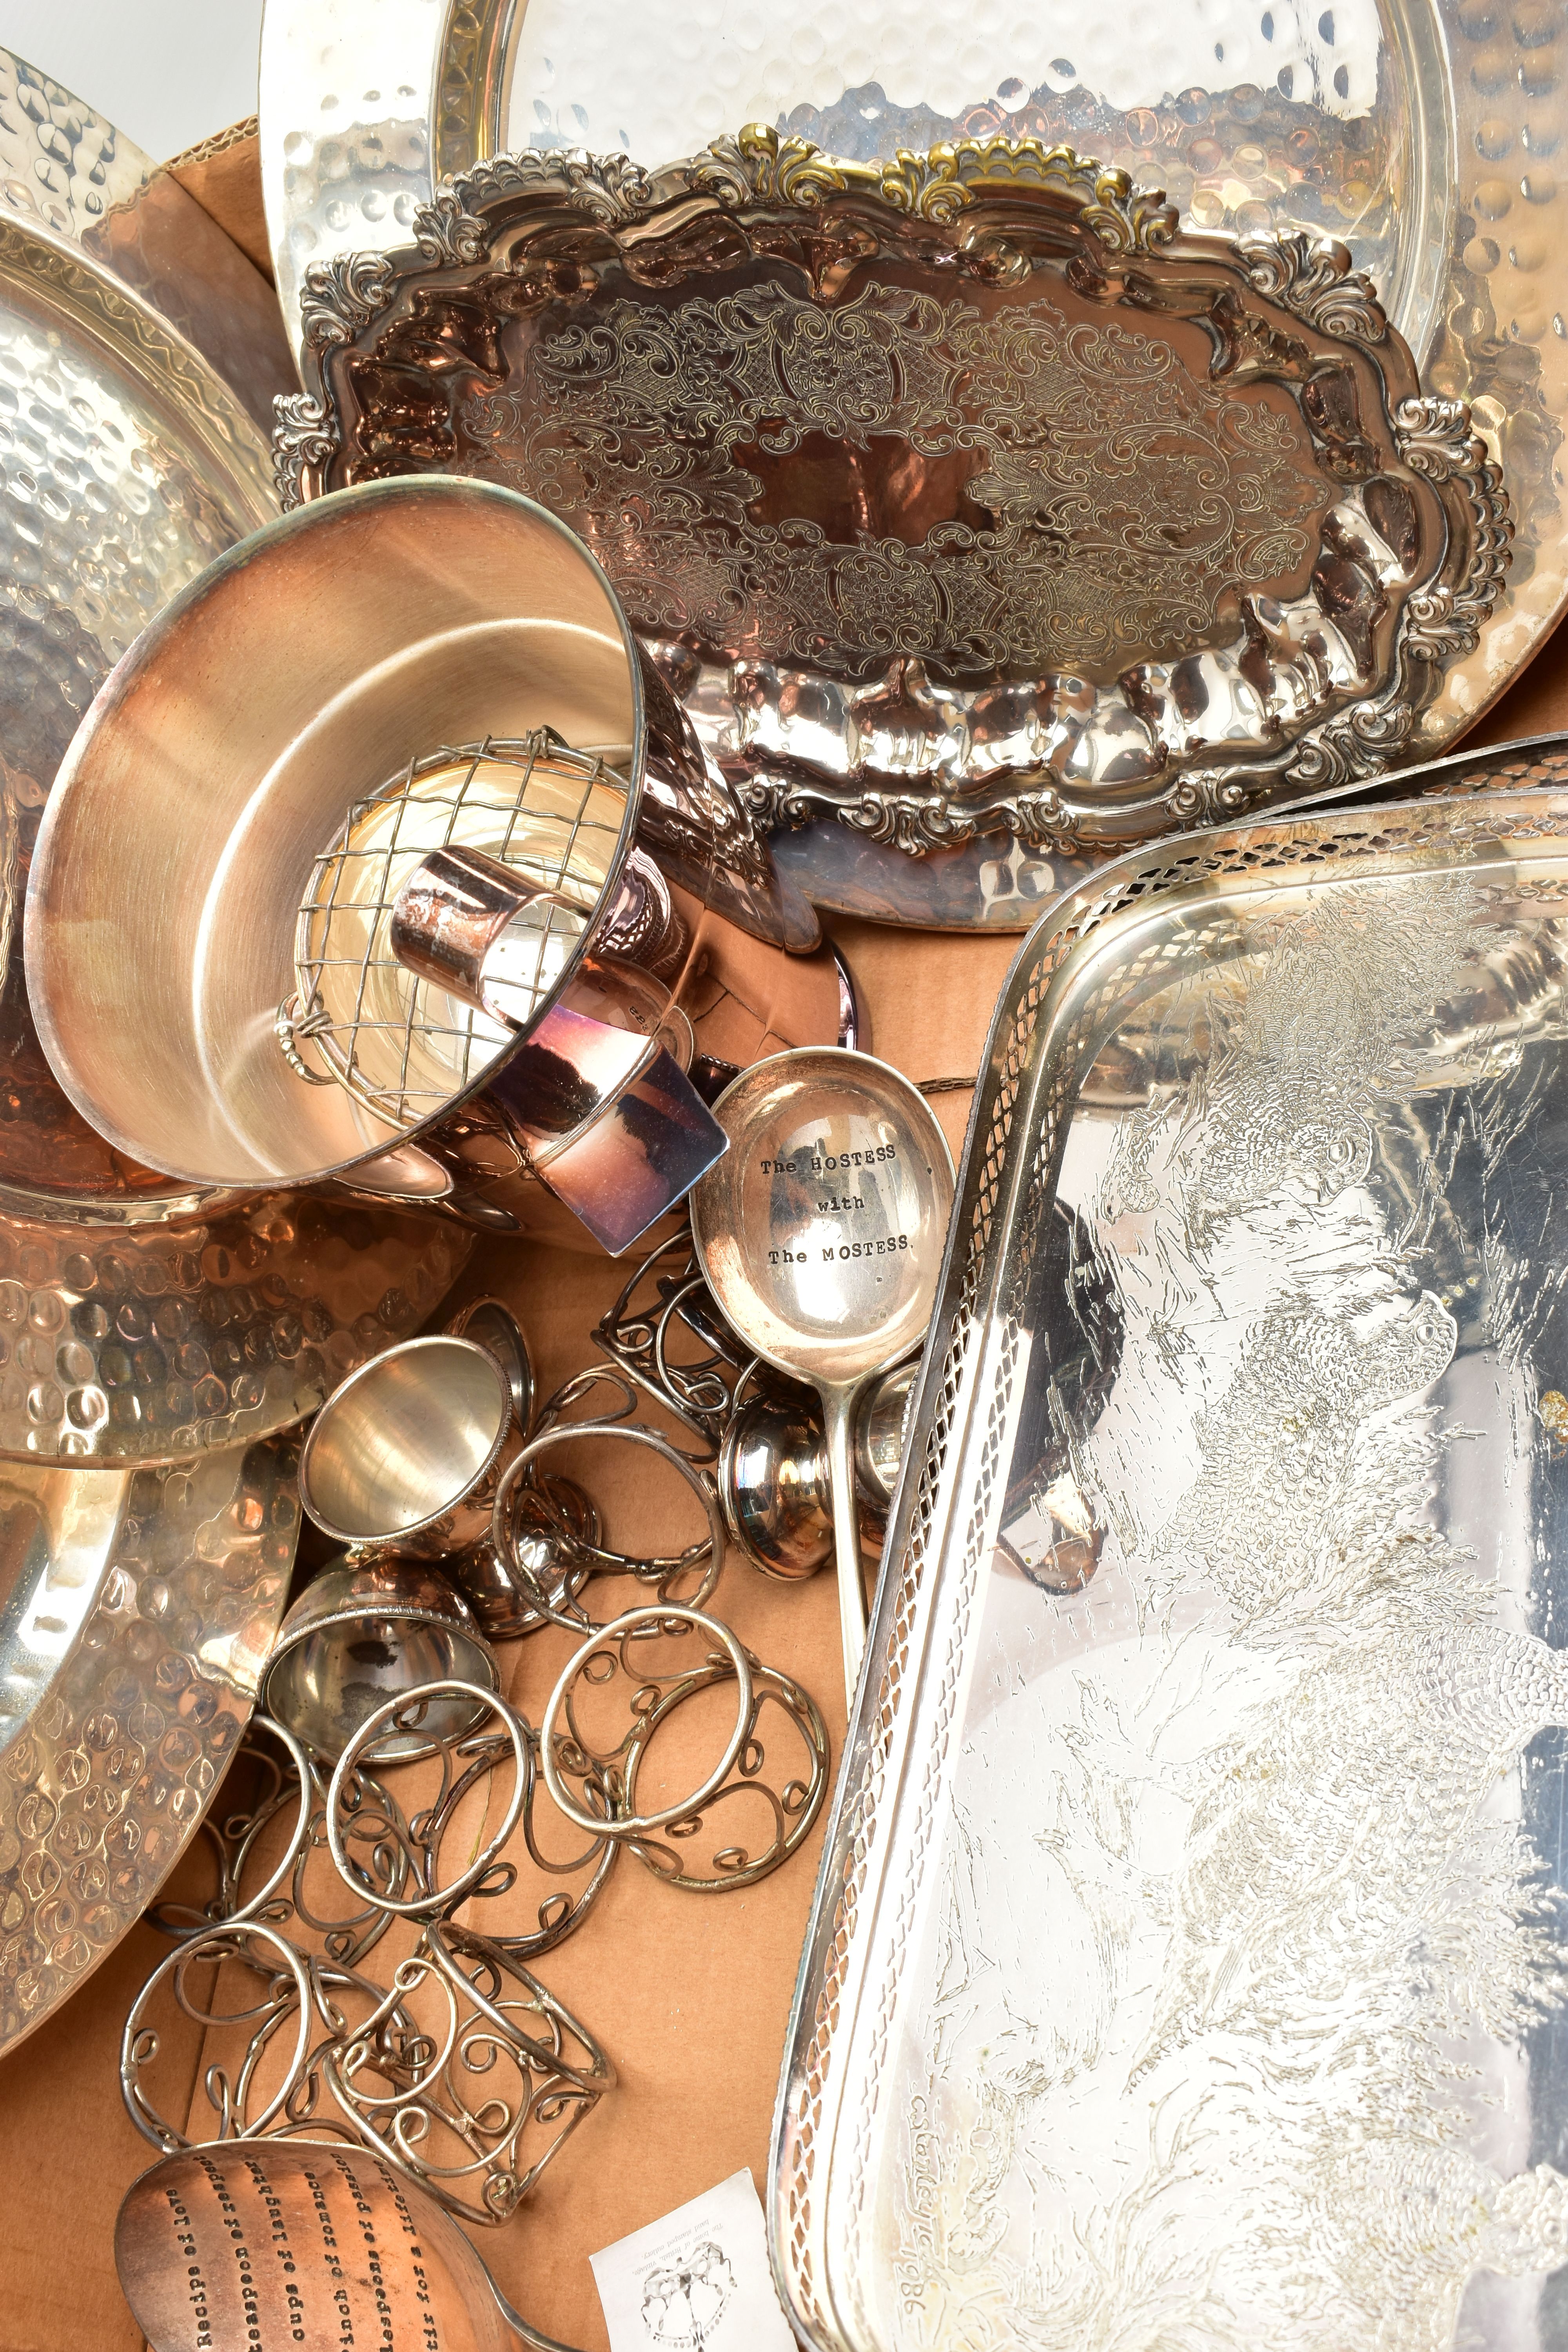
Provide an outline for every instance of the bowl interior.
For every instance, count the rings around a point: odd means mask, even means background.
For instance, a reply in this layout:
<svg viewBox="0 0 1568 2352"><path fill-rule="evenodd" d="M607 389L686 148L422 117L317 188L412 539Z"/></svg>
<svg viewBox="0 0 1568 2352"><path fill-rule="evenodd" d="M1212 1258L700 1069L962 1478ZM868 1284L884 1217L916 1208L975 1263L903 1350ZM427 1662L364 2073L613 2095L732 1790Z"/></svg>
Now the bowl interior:
<svg viewBox="0 0 1568 2352"><path fill-rule="evenodd" d="M433 1681L457 1679L485 1687L492 1677L482 1642L461 1628L368 1613L363 1619L328 1626L286 1650L268 1674L267 1708L323 1758L335 1761L369 1715L389 1698ZM364 1753L366 1764L406 1760L426 1752L433 1742L461 1737L484 1713L479 1703L456 1693L430 1701L417 1725L386 1730Z"/></svg>
<svg viewBox="0 0 1568 2352"><path fill-rule="evenodd" d="M437 1517L470 1492L491 1461L510 1420L510 1394L500 1368L485 1349L459 1339L420 1340L379 1357L342 1385L321 1410L300 1467L301 1496L310 1515L329 1531L349 1540L384 1542Z"/></svg>
<svg viewBox="0 0 1568 2352"><path fill-rule="evenodd" d="M309 1084L289 1066L275 1030L279 1008L295 992L295 932L317 866L360 801L439 747L522 736L549 725L575 745L626 744L637 734L637 690L624 624L597 569L573 537L527 501L493 487L432 477L342 493L258 533L210 572L142 635L78 731L47 814L33 872L27 925L29 990L49 1059L74 1102L109 1139L160 1169L200 1182L250 1184L321 1176L396 1143L399 1134L337 1083ZM610 779L605 878L618 857L611 802L625 811L636 786Z"/></svg>

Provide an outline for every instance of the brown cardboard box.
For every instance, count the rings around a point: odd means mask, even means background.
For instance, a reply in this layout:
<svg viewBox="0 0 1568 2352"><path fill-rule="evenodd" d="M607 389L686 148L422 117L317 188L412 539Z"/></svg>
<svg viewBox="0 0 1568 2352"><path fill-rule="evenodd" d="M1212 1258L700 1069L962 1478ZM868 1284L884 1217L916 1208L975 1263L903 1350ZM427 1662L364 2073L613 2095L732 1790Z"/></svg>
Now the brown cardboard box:
<svg viewBox="0 0 1568 2352"><path fill-rule="evenodd" d="M767 2140L786 2020L821 1837L820 1822L805 1852L756 1889L702 1898L672 1891L624 1860L595 1914L537 1972L606 2044L621 2078L510 2223L479 2234L480 2250L503 2289L534 2325L570 2344L596 2348L606 2341L586 2257L745 2165L763 2189ZM136 2352L140 2338L118 2290L112 2258L113 2219L122 2192L155 2154L126 2118L115 2076L121 2024L136 1988L168 1946L140 1927L85 1987L0 2069L0 2352ZM870 1015L869 1047L918 1078L973 1076L1015 940L915 935L841 920L831 928L851 963ZM592 1359L587 1335L625 1276L605 1260L502 1242L480 1252L450 1305L487 1289L507 1297L525 1321L545 1391ZM731 1559L714 1604L754 1652L802 1680L824 1707L837 1759L845 1719L832 1580L779 1587ZM690 1539L689 1505L667 1473L650 1476L628 1449L602 1448L582 1471L608 1511L610 1538L645 1549ZM260 256L254 142L226 138L181 162L181 176ZM1489 716L1474 740L1494 743L1568 725L1568 656L1553 646ZM199 2031L166 2009L159 2089L172 2116L201 2116L204 2050ZM535 1722L571 1641L553 1632L503 1652L510 1695ZM958 1091L935 1097L956 1155L961 1148L970 1096ZM183 1883L201 1888L200 1857L192 1858ZM670 1789L679 1786L682 1758L671 1742Z"/></svg>

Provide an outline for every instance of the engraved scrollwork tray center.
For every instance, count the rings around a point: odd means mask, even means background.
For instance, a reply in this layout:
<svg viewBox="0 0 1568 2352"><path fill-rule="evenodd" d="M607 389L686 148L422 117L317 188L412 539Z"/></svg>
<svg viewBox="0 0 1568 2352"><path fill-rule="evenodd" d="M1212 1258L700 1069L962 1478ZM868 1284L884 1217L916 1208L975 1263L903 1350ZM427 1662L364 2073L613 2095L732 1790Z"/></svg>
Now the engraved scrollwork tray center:
<svg viewBox="0 0 1568 2352"><path fill-rule="evenodd" d="M310 278L304 319L313 388L286 415L276 443L287 498L389 472L437 468L500 479L559 512L592 546L715 757L775 828L834 817L865 841L919 855L1005 835L1063 857L1376 772L1401 754L1449 663L1470 647L1500 590L1511 530L1500 481L1461 403L1422 393L1412 357L1342 248L1299 234L1247 243L1181 230L1163 200L1068 150L997 137L858 167L757 126L660 173L575 153L501 155L443 189L405 252L323 266Z"/></svg>

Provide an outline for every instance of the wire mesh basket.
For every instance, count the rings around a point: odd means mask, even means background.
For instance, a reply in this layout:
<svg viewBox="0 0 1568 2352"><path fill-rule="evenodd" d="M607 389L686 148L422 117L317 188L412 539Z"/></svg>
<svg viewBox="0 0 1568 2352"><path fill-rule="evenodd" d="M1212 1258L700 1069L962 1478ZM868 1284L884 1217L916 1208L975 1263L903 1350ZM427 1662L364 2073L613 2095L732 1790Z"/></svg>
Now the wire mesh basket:
<svg viewBox="0 0 1568 2352"><path fill-rule="evenodd" d="M298 919L294 961L296 988L276 1017L279 1044L292 1068L310 1083L341 1083L378 1119L403 1134L417 1128L464 1092L509 1045L543 1003L587 929L609 877L627 805L627 782L614 764L631 756L627 745L574 750L547 728L525 738L440 748L353 804L313 868ZM502 989L508 1025L468 1006L399 963L389 942L391 910L405 881L434 850L456 845L481 851L521 874L545 894L508 929ZM301 1051L308 1046L325 1067L312 1069Z"/></svg>

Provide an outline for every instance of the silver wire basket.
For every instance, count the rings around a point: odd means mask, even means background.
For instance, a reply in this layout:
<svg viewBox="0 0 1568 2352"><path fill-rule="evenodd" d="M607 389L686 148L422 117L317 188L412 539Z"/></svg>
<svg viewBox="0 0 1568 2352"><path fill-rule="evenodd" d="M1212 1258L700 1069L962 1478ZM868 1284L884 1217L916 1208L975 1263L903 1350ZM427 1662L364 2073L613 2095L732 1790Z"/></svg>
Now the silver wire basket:
<svg viewBox="0 0 1568 2352"><path fill-rule="evenodd" d="M340 1083L374 1117L400 1132L410 1132L465 1092L542 1008L586 930L611 874L626 806L626 780L614 768L630 756L626 745L574 750L547 728L528 736L437 749L354 803L315 864L299 915L294 952L295 992L279 1008L276 1034L292 1069L312 1084ZM510 932L504 995L513 1026L506 1026L405 969L390 949L390 912L405 880L431 852L456 845L483 851L537 884L542 896ZM325 1068L311 1068L300 1051L308 1045Z"/></svg>

